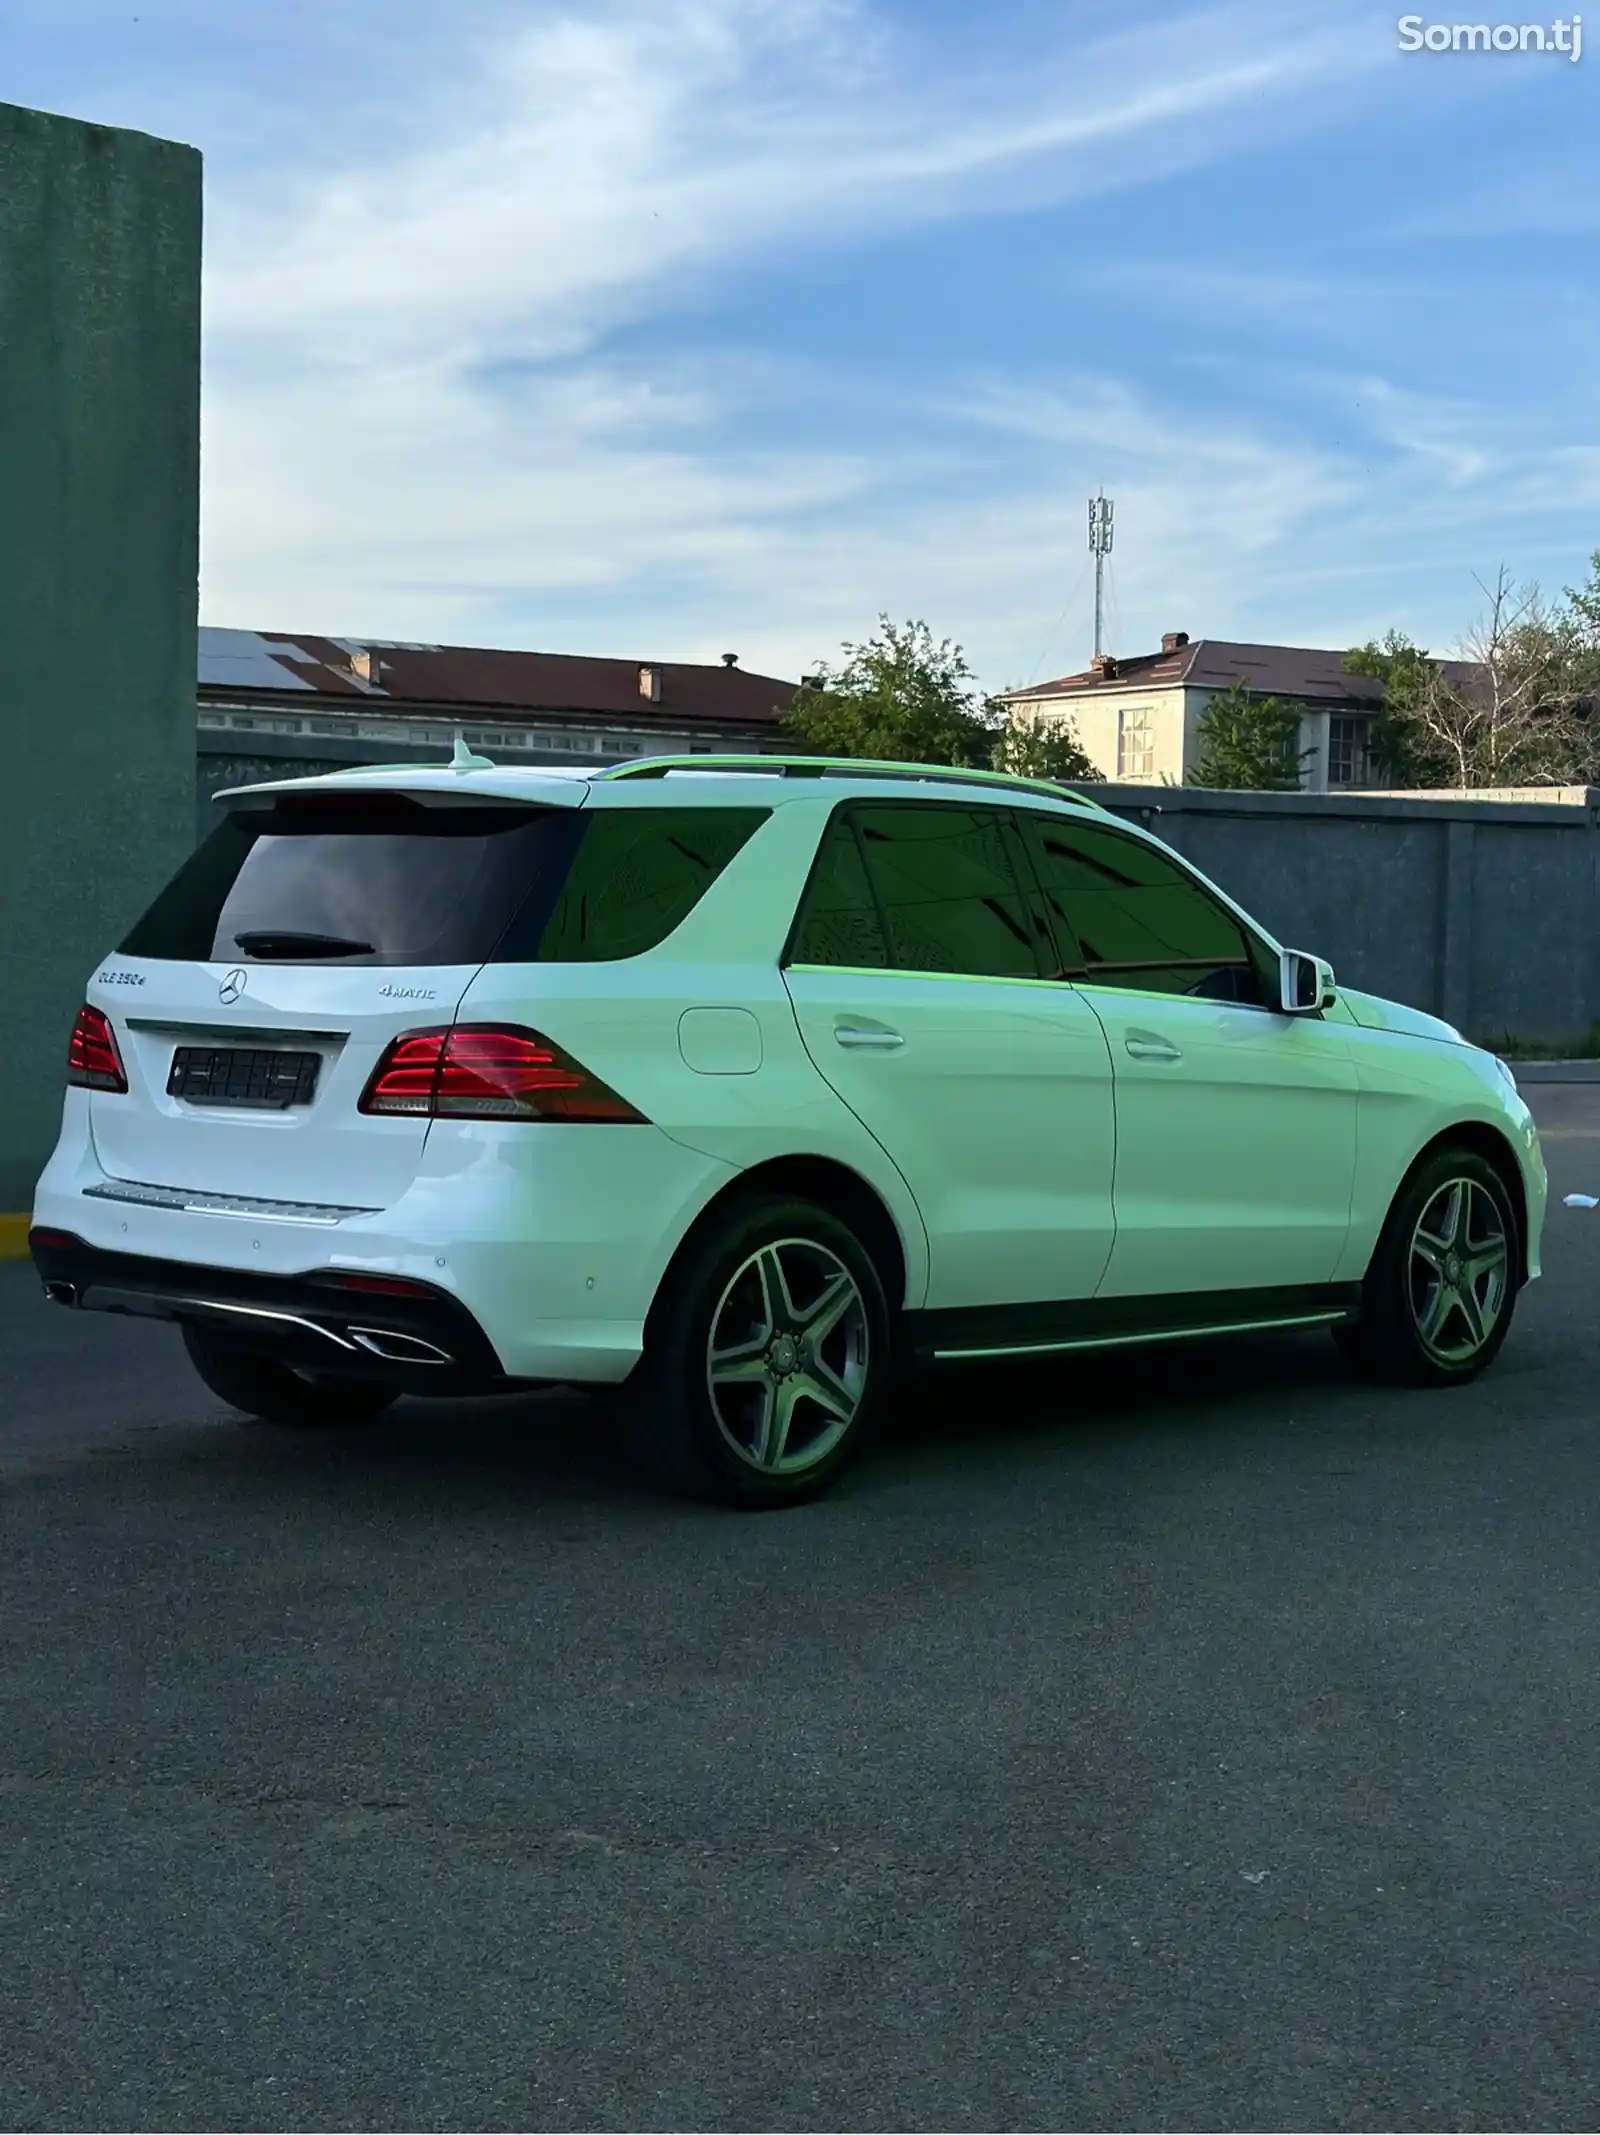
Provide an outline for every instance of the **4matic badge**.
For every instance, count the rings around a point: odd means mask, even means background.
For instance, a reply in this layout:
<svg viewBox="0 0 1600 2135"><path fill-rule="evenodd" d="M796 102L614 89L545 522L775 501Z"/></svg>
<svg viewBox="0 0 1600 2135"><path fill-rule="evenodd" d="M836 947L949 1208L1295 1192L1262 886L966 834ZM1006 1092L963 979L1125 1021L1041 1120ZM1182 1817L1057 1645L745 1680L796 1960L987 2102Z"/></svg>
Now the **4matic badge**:
<svg viewBox="0 0 1600 2135"><path fill-rule="evenodd" d="M386 984L379 989L380 996L398 1000L407 1000L430 1001L436 999L436 992L431 989Z"/></svg>

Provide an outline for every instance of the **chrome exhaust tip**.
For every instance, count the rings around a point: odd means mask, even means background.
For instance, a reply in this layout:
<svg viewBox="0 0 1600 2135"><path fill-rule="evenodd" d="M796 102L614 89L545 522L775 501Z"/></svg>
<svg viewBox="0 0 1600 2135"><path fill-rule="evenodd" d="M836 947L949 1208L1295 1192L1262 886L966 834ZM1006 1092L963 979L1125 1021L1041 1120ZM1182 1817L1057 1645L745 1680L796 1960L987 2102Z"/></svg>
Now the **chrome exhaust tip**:
<svg viewBox="0 0 1600 2135"><path fill-rule="evenodd" d="M396 1331L353 1327L347 1330L351 1341L388 1362L427 1365L450 1365L455 1361L449 1353L418 1337Z"/></svg>
<svg viewBox="0 0 1600 2135"><path fill-rule="evenodd" d="M77 1302L77 1293L76 1286L69 1282L54 1280L45 1282L43 1286L45 1295L50 1302L66 1306L74 1306Z"/></svg>

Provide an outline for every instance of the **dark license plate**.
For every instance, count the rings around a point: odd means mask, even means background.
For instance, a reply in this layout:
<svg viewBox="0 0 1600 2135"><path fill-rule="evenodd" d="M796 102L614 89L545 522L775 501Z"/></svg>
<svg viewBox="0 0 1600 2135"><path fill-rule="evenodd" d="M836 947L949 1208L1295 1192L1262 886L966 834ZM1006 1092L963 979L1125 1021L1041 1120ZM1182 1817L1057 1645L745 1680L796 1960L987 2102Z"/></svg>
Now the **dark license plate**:
<svg viewBox="0 0 1600 2135"><path fill-rule="evenodd" d="M309 1104L315 1095L319 1057L316 1053L253 1049L180 1047L175 1052L166 1092L193 1104L279 1109Z"/></svg>

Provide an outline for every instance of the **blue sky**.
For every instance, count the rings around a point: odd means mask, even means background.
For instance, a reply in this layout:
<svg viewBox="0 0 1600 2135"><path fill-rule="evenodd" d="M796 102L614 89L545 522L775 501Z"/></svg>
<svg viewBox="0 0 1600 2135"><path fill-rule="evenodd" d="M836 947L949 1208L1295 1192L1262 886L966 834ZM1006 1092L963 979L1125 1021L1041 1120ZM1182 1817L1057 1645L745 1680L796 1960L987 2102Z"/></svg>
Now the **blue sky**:
<svg viewBox="0 0 1600 2135"><path fill-rule="evenodd" d="M1600 17L1584 56L1401 53L1397 6L1293 0L1196 7L1137 0L516 0L11 0L0 26L0 86L9 100L192 141L208 165L201 618L213 624L676 658L739 652L746 666L793 675L870 630L880 609L961 640L988 687L1015 686L1084 664L1092 625L1084 499L1102 484L1118 505L1110 610L1113 649L1144 650L1165 630L1338 646L1396 624L1439 651L1461 635L1499 565L1554 592L1583 576L1600 531ZM1422 21L1534 19L1493 0L1488 10L1434 7Z"/></svg>

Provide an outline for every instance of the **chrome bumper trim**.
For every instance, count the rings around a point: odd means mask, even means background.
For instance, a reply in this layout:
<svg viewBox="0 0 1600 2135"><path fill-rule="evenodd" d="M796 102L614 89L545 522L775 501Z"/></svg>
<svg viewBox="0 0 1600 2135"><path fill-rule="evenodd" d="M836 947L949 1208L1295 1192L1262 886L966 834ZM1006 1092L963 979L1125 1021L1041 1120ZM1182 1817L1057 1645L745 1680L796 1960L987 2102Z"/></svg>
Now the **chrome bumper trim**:
<svg viewBox="0 0 1600 2135"><path fill-rule="evenodd" d="M130 1182L116 1181L84 1188L84 1197L124 1204L248 1220L264 1220L313 1227L331 1227L353 1217L382 1213L375 1209L327 1204L308 1204L143 1185Z"/></svg>

